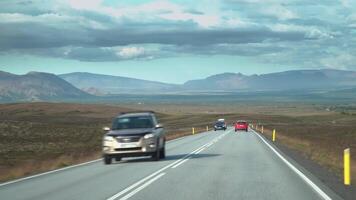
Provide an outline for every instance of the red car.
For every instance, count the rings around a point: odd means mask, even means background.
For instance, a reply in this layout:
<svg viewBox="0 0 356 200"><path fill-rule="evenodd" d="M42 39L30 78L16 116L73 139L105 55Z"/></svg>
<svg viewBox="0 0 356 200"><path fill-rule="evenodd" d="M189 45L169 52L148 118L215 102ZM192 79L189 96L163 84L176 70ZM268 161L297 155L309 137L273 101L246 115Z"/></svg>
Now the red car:
<svg viewBox="0 0 356 200"><path fill-rule="evenodd" d="M240 120L238 121L234 124L235 129L235 133L236 132L240 130L243 130L247 132L248 132L248 128L249 126L247 121Z"/></svg>

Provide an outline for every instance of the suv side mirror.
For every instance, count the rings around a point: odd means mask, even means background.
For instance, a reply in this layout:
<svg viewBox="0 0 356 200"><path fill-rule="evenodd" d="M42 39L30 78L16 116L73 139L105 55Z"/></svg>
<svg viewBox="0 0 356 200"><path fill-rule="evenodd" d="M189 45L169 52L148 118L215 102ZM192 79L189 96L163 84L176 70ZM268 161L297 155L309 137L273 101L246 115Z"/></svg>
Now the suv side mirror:
<svg viewBox="0 0 356 200"><path fill-rule="evenodd" d="M112 130L108 127L104 127L103 130L105 131L109 131Z"/></svg>
<svg viewBox="0 0 356 200"><path fill-rule="evenodd" d="M159 125L158 123L155 127L155 129L163 128L163 125L159 123Z"/></svg>

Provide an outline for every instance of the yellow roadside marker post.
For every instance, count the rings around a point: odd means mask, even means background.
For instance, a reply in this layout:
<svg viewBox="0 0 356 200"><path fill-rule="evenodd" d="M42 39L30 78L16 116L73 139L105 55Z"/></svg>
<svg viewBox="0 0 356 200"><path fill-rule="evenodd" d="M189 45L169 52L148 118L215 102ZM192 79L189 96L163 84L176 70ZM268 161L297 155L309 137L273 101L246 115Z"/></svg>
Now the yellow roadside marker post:
<svg viewBox="0 0 356 200"><path fill-rule="evenodd" d="M261 129L261 133L264 133L264 126L262 126Z"/></svg>
<svg viewBox="0 0 356 200"><path fill-rule="evenodd" d="M256 123L256 131L258 131L258 125Z"/></svg>
<svg viewBox="0 0 356 200"><path fill-rule="evenodd" d="M349 165L351 164L350 161L350 149L348 148L344 150L344 184L346 185L350 185L351 183L351 179L350 175L351 177L350 170L351 166Z"/></svg>
<svg viewBox="0 0 356 200"><path fill-rule="evenodd" d="M193 136L195 133L195 128L193 126L192 131Z"/></svg>
<svg viewBox="0 0 356 200"><path fill-rule="evenodd" d="M273 143L276 139L276 131L277 130L273 129L272 138Z"/></svg>

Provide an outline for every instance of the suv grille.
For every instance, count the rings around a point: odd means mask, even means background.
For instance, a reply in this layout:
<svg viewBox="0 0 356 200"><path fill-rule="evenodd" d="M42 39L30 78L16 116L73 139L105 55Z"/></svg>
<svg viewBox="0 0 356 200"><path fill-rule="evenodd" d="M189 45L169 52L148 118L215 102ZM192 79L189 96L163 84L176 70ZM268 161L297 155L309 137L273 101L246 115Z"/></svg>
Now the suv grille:
<svg viewBox="0 0 356 200"><path fill-rule="evenodd" d="M132 151L141 150L141 147L136 147L132 148L116 148L115 151Z"/></svg>
<svg viewBox="0 0 356 200"><path fill-rule="evenodd" d="M138 142L139 141L141 137L135 136L131 137L118 137L116 138L117 142L122 143Z"/></svg>

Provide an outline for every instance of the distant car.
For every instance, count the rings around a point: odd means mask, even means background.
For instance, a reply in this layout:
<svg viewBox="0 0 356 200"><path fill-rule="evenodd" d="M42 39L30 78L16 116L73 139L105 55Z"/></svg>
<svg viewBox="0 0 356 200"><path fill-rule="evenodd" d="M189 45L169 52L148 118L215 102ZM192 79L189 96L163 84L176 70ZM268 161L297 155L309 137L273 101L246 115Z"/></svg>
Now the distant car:
<svg viewBox="0 0 356 200"><path fill-rule="evenodd" d="M122 113L113 120L112 128L103 128L108 131L103 138L103 159L105 164L111 164L114 157L118 162L124 157L147 156L152 156L153 160L158 160L161 158L165 158L165 132L163 126L159 124L155 116L154 112L137 112L135 113Z"/></svg>
<svg viewBox="0 0 356 200"><path fill-rule="evenodd" d="M240 130L243 130L247 132L248 132L248 128L249 126L247 121L240 120L238 121L234 124L235 129L235 133L236 132Z"/></svg>
<svg viewBox="0 0 356 200"><path fill-rule="evenodd" d="M224 130L224 132L227 128L227 126L225 122L226 121L222 121L221 120L217 121L214 125L214 131L219 130Z"/></svg>

